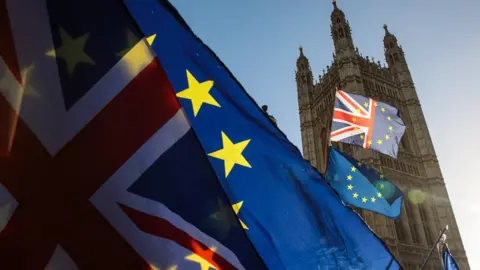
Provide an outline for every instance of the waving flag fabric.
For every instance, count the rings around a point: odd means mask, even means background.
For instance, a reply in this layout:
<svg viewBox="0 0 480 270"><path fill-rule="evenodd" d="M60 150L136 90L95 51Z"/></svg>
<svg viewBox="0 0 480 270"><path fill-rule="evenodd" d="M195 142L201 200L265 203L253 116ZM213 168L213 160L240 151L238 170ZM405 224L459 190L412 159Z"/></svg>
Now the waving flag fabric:
<svg viewBox="0 0 480 270"><path fill-rule="evenodd" d="M403 197L403 193L382 174L351 157L348 156L332 147L330 147L328 160L327 171L325 176L331 185L339 194L344 202L354 206L376 212L391 218L395 219L400 216Z"/></svg>
<svg viewBox="0 0 480 270"><path fill-rule="evenodd" d="M446 270L460 270L460 269L454 259L446 243L442 243L441 246L441 254L443 262L443 269Z"/></svg>
<svg viewBox="0 0 480 270"><path fill-rule="evenodd" d="M158 39L151 45L166 71L168 77L214 169L235 209L241 224L269 269L398 269L398 264L383 243L352 210L345 206L334 191L320 175L269 119L245 91L215 54L196 37L174 8L167 1L147 0L124 0L143 31L148 35L156 35Z"/></svg>
<svg viewBox="0 0 480 270"><path fill-rule="evenodd" d="M171 269L265 269L234 212L237 207L230 204L216 176L173 91L167 76L148 44L154 41L155 36L145 36L139 32L124 4L116 0L88 1L61 0L0 0L0 110L18 118L13 135L13 143L7 156L0 157L0 269Z"/></svg>
<svg viewBox="0 0 480 270"><path fill-rule="evenodd" d="M396 159L398 151L398 146L405 131L405 125L400 117L396 108L384 103L359 95L348 93L338 89L336 92L330 139L332 141L342 142L357 145L367 149L371 149L392 157Z"/></svg>

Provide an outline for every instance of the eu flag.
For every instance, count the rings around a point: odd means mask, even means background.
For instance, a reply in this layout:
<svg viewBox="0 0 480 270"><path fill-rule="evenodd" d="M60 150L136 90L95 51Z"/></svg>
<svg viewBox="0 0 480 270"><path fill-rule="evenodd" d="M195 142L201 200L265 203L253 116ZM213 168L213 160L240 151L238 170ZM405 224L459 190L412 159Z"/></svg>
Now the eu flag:
<svg viewBox="0 0 480 270"><path fill-rule="evenodd" d="M241 224L269 269L398 269L398 264L384 244L365 224L357 214L343 204L336 193L320 175L302 156L300 152L268 118L214 53L196 37L174 8L167 1L149 0L140 1L126 0L127 5L142 30L148 35L156 34L157 38L152 46L164 68L212 165L237 214ZM181 170L191 170L187 166Z"/></svg>
<svg viewBox="0 0 480 270"><path fill-rule="evenodd" d="M396 219L400 215L403 197L403 193L382 174L378 173L375 169L369 168L364 164L338 151L334 148L330 147L328 160L327 171L325 175L326 179L339 194L343 201L351 205L379 213L388 217Z"/></svg>
<svg viewBox="0 0 480 270"><path fill-rule="evenodd" d="M405 131L405 125L400 117L396 108L387 104L359 95L347 93L341 90L337 90L336 92L330 139L330 140L352 144L377 151L386 155L396 158L398 151L398 146Z"/></svg>
<svg viewBox="0 0 480 270"><path fill-rule="evenodd" d="M443 243L442 246L441 254L443 263L443 269L446 270L458 270L460 269L454 259L446 243Z"/></svg>

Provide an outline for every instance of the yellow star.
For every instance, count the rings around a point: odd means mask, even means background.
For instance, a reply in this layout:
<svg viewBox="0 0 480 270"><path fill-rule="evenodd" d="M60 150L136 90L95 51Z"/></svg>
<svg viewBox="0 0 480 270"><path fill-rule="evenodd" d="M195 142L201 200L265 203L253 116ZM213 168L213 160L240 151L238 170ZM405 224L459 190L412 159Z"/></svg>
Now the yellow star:
<svg viewBox="0 0 480 270"><path fill-rule="evenodd" d="M354 117L352 119L353 122L356 122L357 119Z"/></svg>
<svg viewBox="0 0 480 270"><path fill-rule="evenodd" d="M195 117L197 115L201 107L204 103L212 105L217 107L221 107L215 99L211 95L209 92L213 86L213 80L208 80L204 82L200 83L197 80L188 70L186 70L188 86L188 88L181 91L175 95L180 98L190 99L192 103L193 111Z"/></svg>
<svg viewBox="0 0 480 270"><path fill-rule="evenodd" d="M364 105L365 108L368 108L369 104L368 102L365 102Z"/></svg>
<svg viewBox="0 0 480 270"><path fill-rule="evenodd" d="M347 180L351 181L352 180L352 176L350 175L348 175L347 178Z"/></svg>
<svg viewBox="0 0 480 270"><path fill-rule="evenodd" d="M389 116L387 116L387 120L390 121L391 121L391 117Z"/></svg>
<svg viewBox="0 0 480 270"><path fill-rule="evenodd" d="M357 166L361 167L362 165L362 163L361 162L357 162Z"/></svg>
<svg viewBox="0 0 480 270"><path fill-rule="evenodd" d="M121 51L116 54L119 57L123 57L133 46L137 44L138 40L138 38L132 31L128 30L127 31L127 39L126 46L128 47Z"/></svg>
<svg viewBox="0 0 480 270"><path fill-rule="evenodd" d="M380 174L380 179L383 179L384 177L384 175L382 174Z"/></svg>
<svg viewBox="0 0 480 270"><path fill-rule="evenodd" d="M380 145L384 142L381 140L379 140L376 142Z"/></svg>
<svg viewBox="0 0 480 270"><path fill-rule="evenodd" d="M381 109L382 112L385 112L385 108L383 106Z"/></svg>
<svg viewBox="0 0 480 270"><path fill-rule="evenodd" d="M353 186L352 185L348 185L347 188L348 190L352 190L353 188Z"/></svg>
<svg viewBox="0 0 480 270"><path fill-rule="evenodd" d="M132 31L128 30L127 31L127 37L126 48L116 54L118 57L122 57L131 50L133 46L135 46L138 42L138 38ZM154 34L146 38L147 42L150 46L152 45L156 37L156 34Z"/></svg>
<svg viewBox="0 0 480 270"><path fill-rule="evenodd" d="M242 141L238 143L234 144L222 130L222 140L223 148L217 151L208 154L209 156L224 160L225 170L225 177L227 177L233 168L235 164L241 165L245 167L251 168L251 166L242 154L242 153L249 143L250 139Z"/></svg>
<svg viewBox="0 0 480 270"><path fill-rule="evenodd" d="M365 203L369 200L365 197L362 198L362 203Z"/></svg>
<svg viewBox="0 0 480 270"><path fill-rule="evenodd" d="M377 194L377 197L382 198L382 195L379 191Z"/></svg>
<svg viewBox="0 0 480 270"><path fill-rule="evenodd" d="M375 203L376 199L375 197L371 197L371 202L374 203Z"/></svg>
<svg viewBox="0 0 480 270"><path fill-rule="evenodd" d="M359 113L362 111L360 110L362 109L358 108L355 110Z"/></svg>
<svg viewBox="0 0 480 270"><path fill-rule="evenodd" d="M353 172L357 171L356 170L356 169L353 165L351 168L352 173Z"/></svg>
<svg viewBox="0 0 480 270"><path fill-rule="evenodd" d="M382 189L384 189L384 184L381 184L380 187Z"/></svg>
<svg viewBox="0 0 480 270"><path fill-rule="evenodd" d="M377 102L374 102L374 106L377 107L378 106Z"/></svg>
<svg viewBox="0 0 480 270"><path fill-rule="evenodd" d="M372 141L370 139L368 142L369 147L372 143Z"/></svg>
<svg viewBox="0 0 480 270"><path fill-rule="evenodd" d="M221 220L226 218L226 212L227 210L226 206L223 202L219 197L217 197L218 211L215 212L210 215L210 218L217 220ZM230 210L229 208L228 210Z"/></svg>
<svg viewBox="0 0 480 270"><path fill-rule="evenodd" d="M392 131L394 129L392 128L394 127L390 126L389 125L388 130Z"/></svg>
<svg viewBox="0 0 480 270"><path fill-rule="evenodd" d="M364 135L360 135L360 139L364 140L362 139L364 139Z"/></svg>
<svg viewBox="0 0 480 270"><path fill-rule="evenodd" d="M232 205L232 207L236 215L238 215L239 212L243 204L243 201L241 201L237 203ZM248 230L248 228L245 223L241 220L239 219L240 222L243 229Z"/></svg>
<svg viewBox="0 0 480 270"><path fill-rule="evenodd" d="M389 134L385 135L385 139L387 140L391 137L388 135Z"/></svg>
<svg viewBox="0 0 480 270"><path fill-rule="evenodd" d="M354 127L354 130L358 130L359 128L358 127Z"/></svg>
<svg viewBox="0 0 480 270"><path fill-rule="evenodd" d="M353 193L353 198L356 198L354 199L358 198L359 194L358 196L358 193Z"/></svg>
<svg viewBox="0 0 480 270"><path fill-rule="evenodd" d="M204 258L200 256L196 253L193 253L185 257L185 259L190 261L198 263L200 266L201 270L209 270L210 268L219 270L218 269L218 268ZM211 251L214 251L212 252L208 252L208 248L207 250L204 250L200 247L197 248L201 250L199 251L202 253L213 253L209 256L213 256L213 254L216 250L216 248L210 248Z"/></svg>
<svg viewBox="0 0 480 270"><path fill-rule="evenodd" d="M152 46L152 45L156 38L156 34L154 34L152 35L148 37L147 36L147 41L150 46Z"/></svg>
<svg viewBox="0 0 480 270"><path fill-rule="evenodd" d="M67 65L67 72L71 75L76 67L80 63L85 63L95 65L95 63L84 51L85 44L88 38L89 34L85 34L82 36L75 39L70 36L63 28L60 28L60 34L62 45L60 48L50 50L46 53L48 56L60 58L64 59Z"/></svg>
<svg viewBox="0 0 480 270"><path fill-rule="evenodd" d="M20 98L23 96L35 97L36 98L40 97L40 95L33 86L30 81L30 76L34 68L33 64L26 67L21 71L21 76L23 83L19 83L14 78L9 76L5 72L5 74L0 80L0 92L4 93L5 96L13 95L14 96Z"/></svg>

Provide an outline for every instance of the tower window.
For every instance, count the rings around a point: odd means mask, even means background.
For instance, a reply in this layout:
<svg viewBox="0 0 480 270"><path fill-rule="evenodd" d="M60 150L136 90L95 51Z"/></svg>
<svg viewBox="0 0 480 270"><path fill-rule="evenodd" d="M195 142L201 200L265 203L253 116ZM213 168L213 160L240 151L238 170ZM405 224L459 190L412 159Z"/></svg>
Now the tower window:
<svg viewBox="0 0 480 270"><path fill-rule="evenodd" d="M392 64L394 62L393 59L392 55L388 55L389 60Z"/></svg>
<svg viewBox="0 0 480 270"><path fill-rule="evenodd" d="M342 37L344 36L344 33L343 28L340 28L339 32L339 36Z"/></svg>
<svg viewBox="0 0 480 270"><path fill-rule="evenodd" d="M424 207L428 207L424 205L420 205L418 206L419 210L421 219L423 224L425 236L426 236L427 244L430 246L434 244L433 240L430 234L430 232L427 221L426 213Z"/></svg>
<svg viewBox="0 0 480 270"><path fill-rule="evenodd" d="M342 21L340 20L342 19L338 18L336 19L337 23L340 23Z"/></svg>
<svg viewBox="0 0 480 270"><path fill-rule="evenodd" d="M397 235L398 240L401 242L405 242L406 236L405 238L405 233L402 226L401 225L401 221L399 220L395 220L395 227Z"/></svg>
<svg viewBox="0 0 480 270"><path fill-rule="evenodd" d="M397 61L398 61L398 55L396 52L394 55L394 60Z"/></svg>
<svg viewBox="0 0 480 270"><path fill-rule="evenodd" d="M408 135L406 134L405 133L401 140L401 145L404 150L409 151L410 151L410 146L408 140Z"/></svg>

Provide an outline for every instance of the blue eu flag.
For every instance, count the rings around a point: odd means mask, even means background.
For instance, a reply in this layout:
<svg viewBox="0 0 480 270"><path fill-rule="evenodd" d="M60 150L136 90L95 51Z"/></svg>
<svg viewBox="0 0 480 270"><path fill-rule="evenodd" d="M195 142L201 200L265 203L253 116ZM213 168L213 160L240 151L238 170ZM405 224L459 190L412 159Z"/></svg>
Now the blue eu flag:
<svg viewBox="0 0 480 270"><path fill-rule="evenodd" d="M146 36L157 35L156 41L152 45L189 119L216 174L224 189L243 228L269 269L399 269L398 264L384 244L351 209L345 206L334 191L315 169L304 159L299 151L267 117L213 52L196 37L174 8L167 1L149 0L125 0L129 9ZM193 170L186 167L180 170Z"/></svg>
<svg viewBox="0 0 480 270"><path fill-rule="evenodd" d="M448 248L448 247L444 242L442 249L442 257L444 270L458 270L460 269L454 259Z"/></svg>
<svg viewBox="0 0 480 270"><path fill-rule="evenodd" d="M374 169L370 168L358 161L338 151L334 148L330 146L326 176L326 179L337 192L341 196L342 200L351 205L379 213L388 217L396 219L400 215L403 197L403 193L393 184L381 174Z"/></svg>

